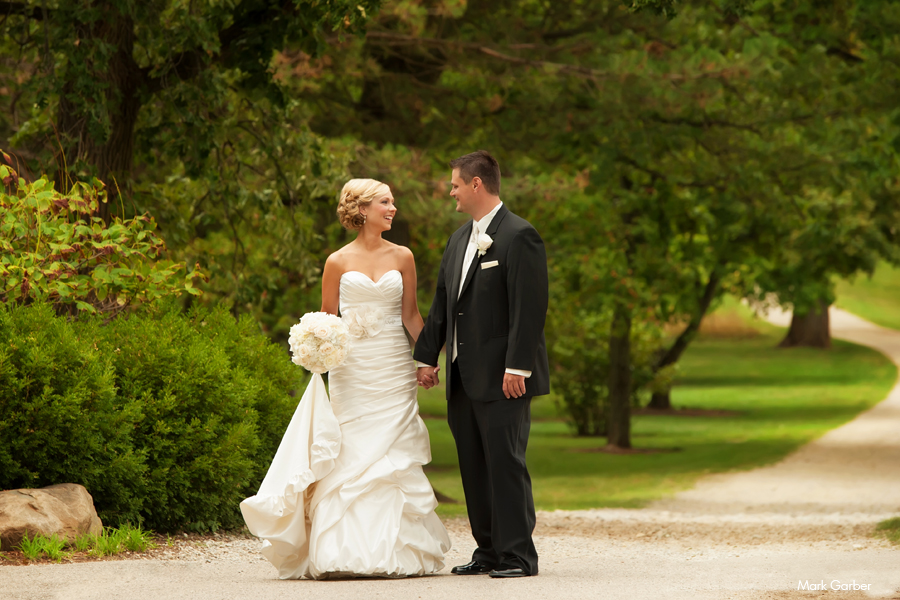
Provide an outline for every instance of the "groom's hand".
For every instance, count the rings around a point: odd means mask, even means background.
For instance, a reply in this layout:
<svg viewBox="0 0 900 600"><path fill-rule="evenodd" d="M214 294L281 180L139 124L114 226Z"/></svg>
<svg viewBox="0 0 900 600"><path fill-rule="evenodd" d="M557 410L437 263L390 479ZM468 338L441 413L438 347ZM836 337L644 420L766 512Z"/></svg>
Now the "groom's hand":
<svg viewBox="0 0 900 600"><path fill-rule="evenodd" d="M525 394L525 377L521 375L517 375L509 373L505 373L503 383L503 391L506 398L519 398Z"/></svg>
<svg viewBox="0 0 900 600"><path fill-rule="evenodd" d="M419 367L417 370L417 378L418 384L426 389L433 387L439 383L438 371L440 370L440 367Z"/></svg>

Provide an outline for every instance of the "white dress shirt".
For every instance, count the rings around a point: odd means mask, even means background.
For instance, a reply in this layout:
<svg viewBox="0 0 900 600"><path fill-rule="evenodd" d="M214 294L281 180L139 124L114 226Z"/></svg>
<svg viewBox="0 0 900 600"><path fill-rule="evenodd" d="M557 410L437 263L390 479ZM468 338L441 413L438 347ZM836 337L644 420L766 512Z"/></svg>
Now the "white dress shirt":
<svg viewBox="0 0 900 600"><path fill-rule="evenodd" d="M487 214L479 220L473 223L473 225L463 262L458 294L461 295L466 276L477 252L477 241L479 234L486 233L493 219L499 211L503 204L501 201ZM506 373L527 377L531 377L532 371L506 368ZM452 350L452 355L451 362L455 362L458 354L457 342L456 324L454 320L454 344ZM427 365L417 361L417 366L422 367L432 367L435 365Z"/></svg>

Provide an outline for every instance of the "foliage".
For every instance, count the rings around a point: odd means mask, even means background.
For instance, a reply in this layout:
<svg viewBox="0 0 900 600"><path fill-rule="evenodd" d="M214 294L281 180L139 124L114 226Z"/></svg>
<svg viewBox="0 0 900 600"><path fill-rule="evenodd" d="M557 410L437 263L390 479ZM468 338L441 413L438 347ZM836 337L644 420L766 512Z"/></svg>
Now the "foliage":
<svg viewBox="0 0 900 600"><path fill-rule="evenodd" d="M580 306L577 299L559 298L548 317L547 331L549 350L552 356L552 388L562 411L566 414L577 436L603 436L607 435L609 360L609 336L612 312L594 312ZM639 406L639 392L651 388L658 383L654 366L663 341L663 328L651 323L638 323L631 332L632 340L631 350L633 384L632 405Z"/></svg>
<svg viewBox="0 0 900 600"><path fill-rule="evenodd" d="M297 89L320 104L313 128L326 136L352 134L375 145L402 144L453 155L484 145L493 150L504 167L504 201L529 217L581 274L551 280L563 288L558 297L578 296L582 314L594 319L610 308L634 323L686 322L687 326L658 356L656 370L673 366L697 334L702 317L727 290L747 293L766 288L788 255L812 277L823 277L816 264L851 272L872 265L876 256L889 254L896 206L892 170L891 88L897 45L886 24L900 21L898 9L887 2L786 7L776 2L572 2L549 5L513 1L490 6L481 2L426 8L420 1L386 6L371 26L365 43L350 39L314 63L320 86L299 80ZM510 172L519 185L510 192Z"/></svg>
<svg viewBox="0 0 900 600"><path fill-rule="evenodd" d="M292 365L283 350L266 339L249 317L237 322L226 310L194 308L186 317L173 305L152 313L126 315L105 324L99 316L70 323L54 314L47 305L24 306L6 305L0 312L0 482L3 488L36 487L64 481L83 484L92 493L100 517L109 524L139 523L163 532L184 528L206 530L239 525L238 502L255 492L271 460L295 405L291 396L302 382L300 370Z"/></svg>
<svg viewBox="0 0 900 600"><path fill-rule="evenodd" d="M125 551L134 552L143 552L156 547L152 533L127 523L119 528L104 527L100 534L82 534L68 541L54 533L49 537L39 533L30 537L26 534L18 547L28 561L35 561L45 557L56 562L68 559L78 553L85 553L94 557L111 556Z"/></svg>
<svg viewBox="0 0 900 600"><path fill-rule="evenodd" d="M285 338L290 314L300 315L318 306L318 275L323 261L323 226L333 222L337 192L349 175L345 167L356 143L324 139L308 131L308 112L279 83L272 56L287 45L307 56L318 56L330 42L360 33L379 5L378 0L243 0L239 2L187 3L176 0L159 1L61 0L47 6L36 2L7 3L0 18L0 88L10 91L0 118L0 145L11 147L26 172L48 172L62 188L71 180L96 176L112 185L110 196L123 195L118 208L131 215L148 212L156 217L174 258L190 264L200 262L212 277L206 286L208 304L227 303L236 312L253 313L273 336ZM99 204L100 214L108 221L111 204Z"/></svg>
<svg viewBox="0 0 900 600"><path fill-rule="evenodd" d="M206 530L239 525L238 502L256 491L293 411L294 403L288 393L300 387L300 371L290 363L283 350L259 335L258 327L249 317L236 321L227 311L196 308L185 317L172 308L144 317L132 316L114 321L105 327L93 322L86 332L102 352L116 357L113 364L120 401L139 404L143 417L133 433L133 444L145 454L144 501L140 522L153 529L164 531L183 527Z"/></svg>
<svg viewBox="0 0 900 600"><path fill-rule="evenodd" d="M885 538L893 544L900 544L900 517L896 517L879 522L876 528L876 535L880 536Z"/></svg>
<svg viewBox="0 0 900 600"><path fill-rule="evenodd" d="M234 311L253 315L273 339L286 340L288 328L303 314L320 308L319 278L325 258L336 237L346 238L336 219L337 193L349 177L347 166L354 145L327 141L309 131L303 121L302 109L293 100L281 108L263 99L251 104L244 104L241 113L219 123L211 142L213 150L208 157L189 163L170 159L154 149L146 159L167 165L168 177L146 183L134 196L136 205L155 214L175 254L190 265L198 261L209 274L205 304L227 303ZM184 134L165 112L165 105L148 105L145 118L158 123L172 145ZM239 100L231 94L229 103Z"/></svg>
<svg viewBox="0 0 900 600"><path fill-rule="evenodd" d="M23 303L37 301L53 303L60 312L90 311L117 312L126 308L186 293L200 295L193 282L203 277L197 269L179 277L184 265L159 259L164 250L163 240L154 231L157 224L146 214L126 221L115 217L109 224L94 216L99 202L107 202L103 184L95 179L89 184L77 182L67 194L58 193L45 177L28 184L6 165L0 165L0 177L10 192L0 194L2 217L0 231L0 301Z"/></svg>
<svg viewBox="0 0 900 600"><path fill-rule="evenodd" d="M145 552L158 546L153 540L153 533L145 530L139 526L133 526L128 522L118 528L104 527L100 534L86 534L75 539L74 546L77 551L83 551L94 557L110 556L124 552Z"/></svg>
<svg viewBox="0 0 900 600"><path fill-rule="evenodd" d="M140 405L117 395L115 372L111 363L114 356L99 348L86 330L79 330L62 318L57 317L49 306L42 304L26 307L8 304L0 308L0 489L41 487L62 482L81 483L91 492L103 519L116 521L118 516L136 521L140 514L147 470L145 453L133 443L133 432L143 417Z"/></svg>
<svg viewBox="0 0 900 600"><path fill-rule="evenodd" d="M18 548L28 560L33 561L45 556L51 560L59 562L70 557L72 553L65 551L66 544L66 540L60 537L55 533L48 537L41 534L37 534L29 539L27 532L19 544Z"/></svg>

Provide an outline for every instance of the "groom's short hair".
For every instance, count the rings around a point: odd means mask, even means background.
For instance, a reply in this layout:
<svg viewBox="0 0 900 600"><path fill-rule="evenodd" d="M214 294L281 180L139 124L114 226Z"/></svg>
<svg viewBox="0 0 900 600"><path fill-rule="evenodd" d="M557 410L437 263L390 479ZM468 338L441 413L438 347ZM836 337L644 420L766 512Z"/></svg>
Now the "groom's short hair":
<svg viewBox="0 0 900 600"><path fill-rule="evenodd" d="M459 174L466 183L470 183L475 176L479 177L487 192L493 195L499 196L501 175L498 163L490 153L484 150L477 151L457 158L449 162L451 169L459 169Z"/></svg>

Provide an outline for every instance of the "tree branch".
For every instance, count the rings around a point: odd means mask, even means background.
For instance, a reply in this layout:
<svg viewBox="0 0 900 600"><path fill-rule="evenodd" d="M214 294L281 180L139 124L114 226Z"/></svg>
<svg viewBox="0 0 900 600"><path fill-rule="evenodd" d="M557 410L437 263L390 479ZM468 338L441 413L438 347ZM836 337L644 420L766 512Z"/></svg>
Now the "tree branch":
<svg viewBox="0 0 900 600"><path fill-rule="evenodd" d="M158 92L170 86L174 80L185 81L195 78L212 63L219 63L225 60L232 47L246 34L250 27L257 23L270 21L277 17L295 9L292 0L284 0L279 6L255 13L256 18L250 18L246 15L239 19L235 16L235 22L228 27L218 32L219 44L219 52L210 58L206 51L199 47L179 53L161 67L162 74L158 76L150 76L151 68L143 69L150 93ZM176 76L170 79L172 72Z"/></svg>
<svg viewBox="0 0 900 600"><path fill-rule="evenodd" d="M0 14L7 15L7 16L15 14L27 17L36 20L43 20L46 13L47 12L39 7L32 7L20 2L6 2L0 1Z"/></svg>
<svg viewBox="0 0 900 600"><path fill-rule="evenodd" d="M571 74L585 79L594 80L617 78L621 78L621 73L599 71L588 67L548 61L523 58L511 55L478 43L459 42L442 39L412 36L387 32L367 32L366 37L367 41L393 46L412 45L420 45L445 48L449 47L476 52L511 63L538 68L548 68L561 73ZM716 71L706 71L691 75L687 75L676 73L666 73L656 77L661 80L682 81L728 77L736 73L742 72L742 68L726 68ZM645 74L632 74L636 77L653 78ZM553 51L553 47L545 50Z"/></svg>
<svg viewBox="0 0 900 600"><path fill-rule="evenodd" d="M670 119L657 115L649 117L653 120L664 124L679 125L686 125L706 129L713 127L718 127L731 128L748 131L756 134L761 135L758 129L753 125L748 125L730 122L721 120L704 118L703 120L692 120L685 118L674 118Z"/></svg>
<svg viewBox="0 0 900 600"><path fill-rule="evenodd" d="M718 291L720 280L718 270L714 269L709 278L699 302L697 311L693 314L687 327L678 337L672 345L658 361L654 366L653 371L657 372L661 369L678 361L698 331L702 320L709 308Z"/></svg>

